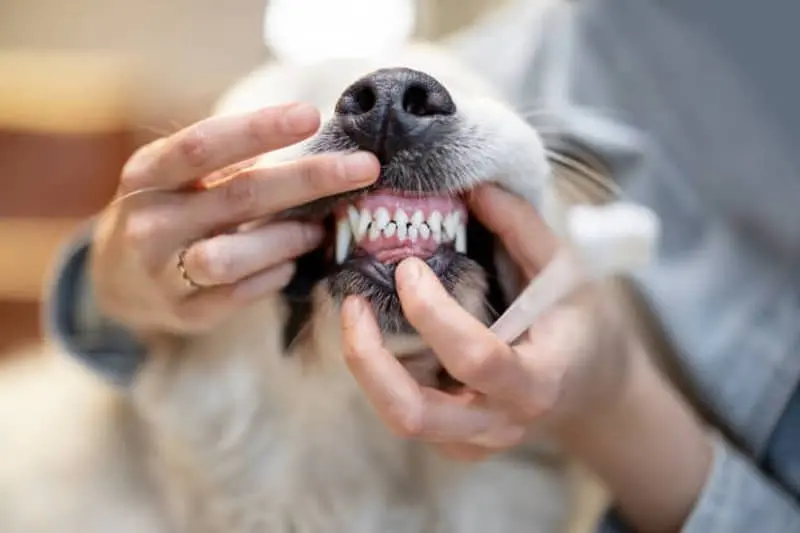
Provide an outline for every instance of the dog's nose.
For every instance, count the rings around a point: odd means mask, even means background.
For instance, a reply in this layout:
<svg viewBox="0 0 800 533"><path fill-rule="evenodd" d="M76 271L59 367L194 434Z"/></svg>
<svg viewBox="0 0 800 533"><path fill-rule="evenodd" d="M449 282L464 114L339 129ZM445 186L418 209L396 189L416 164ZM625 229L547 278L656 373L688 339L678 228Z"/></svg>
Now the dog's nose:
<svg viewBox="0 0 800 533"><path fill-rule="evenodd" d="M405 68L391 68L378 70L358 80L344 91L336 105L336 114L343 130L360 148L373 152L384 162L390 160L395 153L425 139L430 126L438 119L452 115L456 112L455 104L444 86L428 74Z"/></svg>

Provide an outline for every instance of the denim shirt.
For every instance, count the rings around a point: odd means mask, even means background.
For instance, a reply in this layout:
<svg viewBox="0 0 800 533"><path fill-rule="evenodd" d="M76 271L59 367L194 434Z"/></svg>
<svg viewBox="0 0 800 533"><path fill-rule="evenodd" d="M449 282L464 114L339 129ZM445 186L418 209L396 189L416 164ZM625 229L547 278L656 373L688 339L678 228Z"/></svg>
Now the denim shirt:
<svg viewBox="0 0 800 533"><path fill-rule="evenodd" d="M799 39L793 26L800 15L800 4L792 0L670 0L584 0L545 10L540 0L523 1L450 41L455 50L503 86L520 109L543 109L564 145L591 149L609 164L629 197L652 207L662 217L664 233L657 263L637 275L639 285L660 318L697 390L729 431L738 438L738 447L718 436L711 474L682 531L690 533L800 533L800 304L800 173L800 155L790 145L800 137L800 72L791 68ZM85 278L88 241L83 234L66 249L49 303L48 320L52 333L77 357L123 387L133 378L146 353L131 336L96 310ZM604 531L627 531L612 512L600 527Z"/></svg>

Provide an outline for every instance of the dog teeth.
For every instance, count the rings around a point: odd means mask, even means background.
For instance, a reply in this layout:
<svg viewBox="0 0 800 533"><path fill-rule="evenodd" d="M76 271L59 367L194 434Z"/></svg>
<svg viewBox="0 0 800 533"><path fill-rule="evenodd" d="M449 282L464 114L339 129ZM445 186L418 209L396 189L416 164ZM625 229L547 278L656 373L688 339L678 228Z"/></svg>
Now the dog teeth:
<svg viewBox="0 0 800 533"><path fill-rule="evenodd" d="M360 213L360 218L359 223L357 228L354 232L357 243L362 240L366 234L370 224L372 221L372 217L367 209L362 209Z"/></svg>
<svg viewBox="0 0 800 533"><path fill-rule="evenodd" d="M372 212L365 208L360 210L350 204L346 210L346 215L337 221L335 249L335 258L338 265L346 260L354 245L366 240L373 242L383 237L388 238L396 237L400 242L408 241L412 242L433 239L436 244L452 242L457 253L466 253L466 225L461 222L461 213L457 211L445 214L439 211L433 211L426 217L422 210L416 210L410 214L399 207L392 213L386 207L379 207Z"/></svg>
<svg viewBox="0 0 800 533"><path fill-rule="evenodd" d="M398 219L396 223L397 225L397 237L401 242L406 240L408 233L409 228L407 222L400 222Z"/></svg>
<svg viewBox="0 0 800 533"><path fill-rule="evenodd" d="M349 221L343 218L337 222L337 226L335 258L337 264L342 264L347 257L349 251L352 233Z"/></svg>
<svg viewBox="0 0 800 533"><path fill-rule="evenodd" d="M459 224L460 215L456 212L447 215L444 219L443 226L446 240L454 240L456 237L456 231Z"/></svg>
<svg viewBox="0 0 800 533"><path fill-rule="evenodd" d="M403 209L398 208L395 213L393 218L397 225L399 230L400 227L407 227L409 220L408 216Z"/></svg>
<svg viewBox="0 0 800 533"><path fill-rule="evenodd" d="M354 235L356 233L359 226L359 223L361 216L358 210L352 205L348 205L347 212L347 217L349 221L351 229Z"/></svg>
<svg viewBox="0 0 800 533"><path fill-rule="evenodd" d="M430 238L431 236L431 232L430 227L425 224L423 224L419 226L419 235L421 239L426 240Z"/></svg>
<svg viewBox="0 0 800 533"><path fill-rule="evenodd" d="M388 224L391 220L389 212L386 208L380 207L375 211L373 227L377 227L379 230L383 230Z"/></svg>
<svg viewBox="0 0 800 533"><path fill-rule="evenodd" d="M374 241L378 239L378 238L381 234L381 230L376 224L372 224L368 232L368 237L369 241Z"/></svg>
<svg viewBox="0 0 800 533"><path fill-rule="evenodd" d="M458 224L456 231L455 244L455 249L457 253L466 254L466 226L462 224Z"/></svg>

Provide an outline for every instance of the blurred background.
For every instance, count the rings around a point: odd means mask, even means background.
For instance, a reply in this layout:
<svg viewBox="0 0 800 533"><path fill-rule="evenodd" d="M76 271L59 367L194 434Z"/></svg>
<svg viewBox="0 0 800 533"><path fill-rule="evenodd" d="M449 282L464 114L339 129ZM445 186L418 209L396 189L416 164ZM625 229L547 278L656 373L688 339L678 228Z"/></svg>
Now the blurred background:
<svg viewBox="0 0 800 533"><path fill-rule="evenodd" d="M266 0L0 0L0 269L0 353L11 346L40 338L39 312L42 290L60 244L88 217L100 210L113 195L122 164L137 146L204 117L219 94L236 79L271 57L262 37ZM448 35L505 4L500 0L416 0L415 35L434 40ZM354 1L326 0L330 4L339 4L342 10L353 9Z"/></svg>

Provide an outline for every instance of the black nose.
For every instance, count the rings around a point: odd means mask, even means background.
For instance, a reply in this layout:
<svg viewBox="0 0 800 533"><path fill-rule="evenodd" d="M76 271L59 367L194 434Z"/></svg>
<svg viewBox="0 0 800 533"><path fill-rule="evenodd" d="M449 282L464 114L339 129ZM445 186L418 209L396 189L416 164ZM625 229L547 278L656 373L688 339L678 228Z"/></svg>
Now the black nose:
<svg viewBox="0 0 800 533"><path fill-rule="evenodd" d="M373 152L384 162L390 160L395 153L425 140L433 123L455 113L456 107L449 93L441 83L425 73L405 68L391 68L378 70L358 80L344 91L336 106L337 116L343 130L360 148Z"/></svg>

